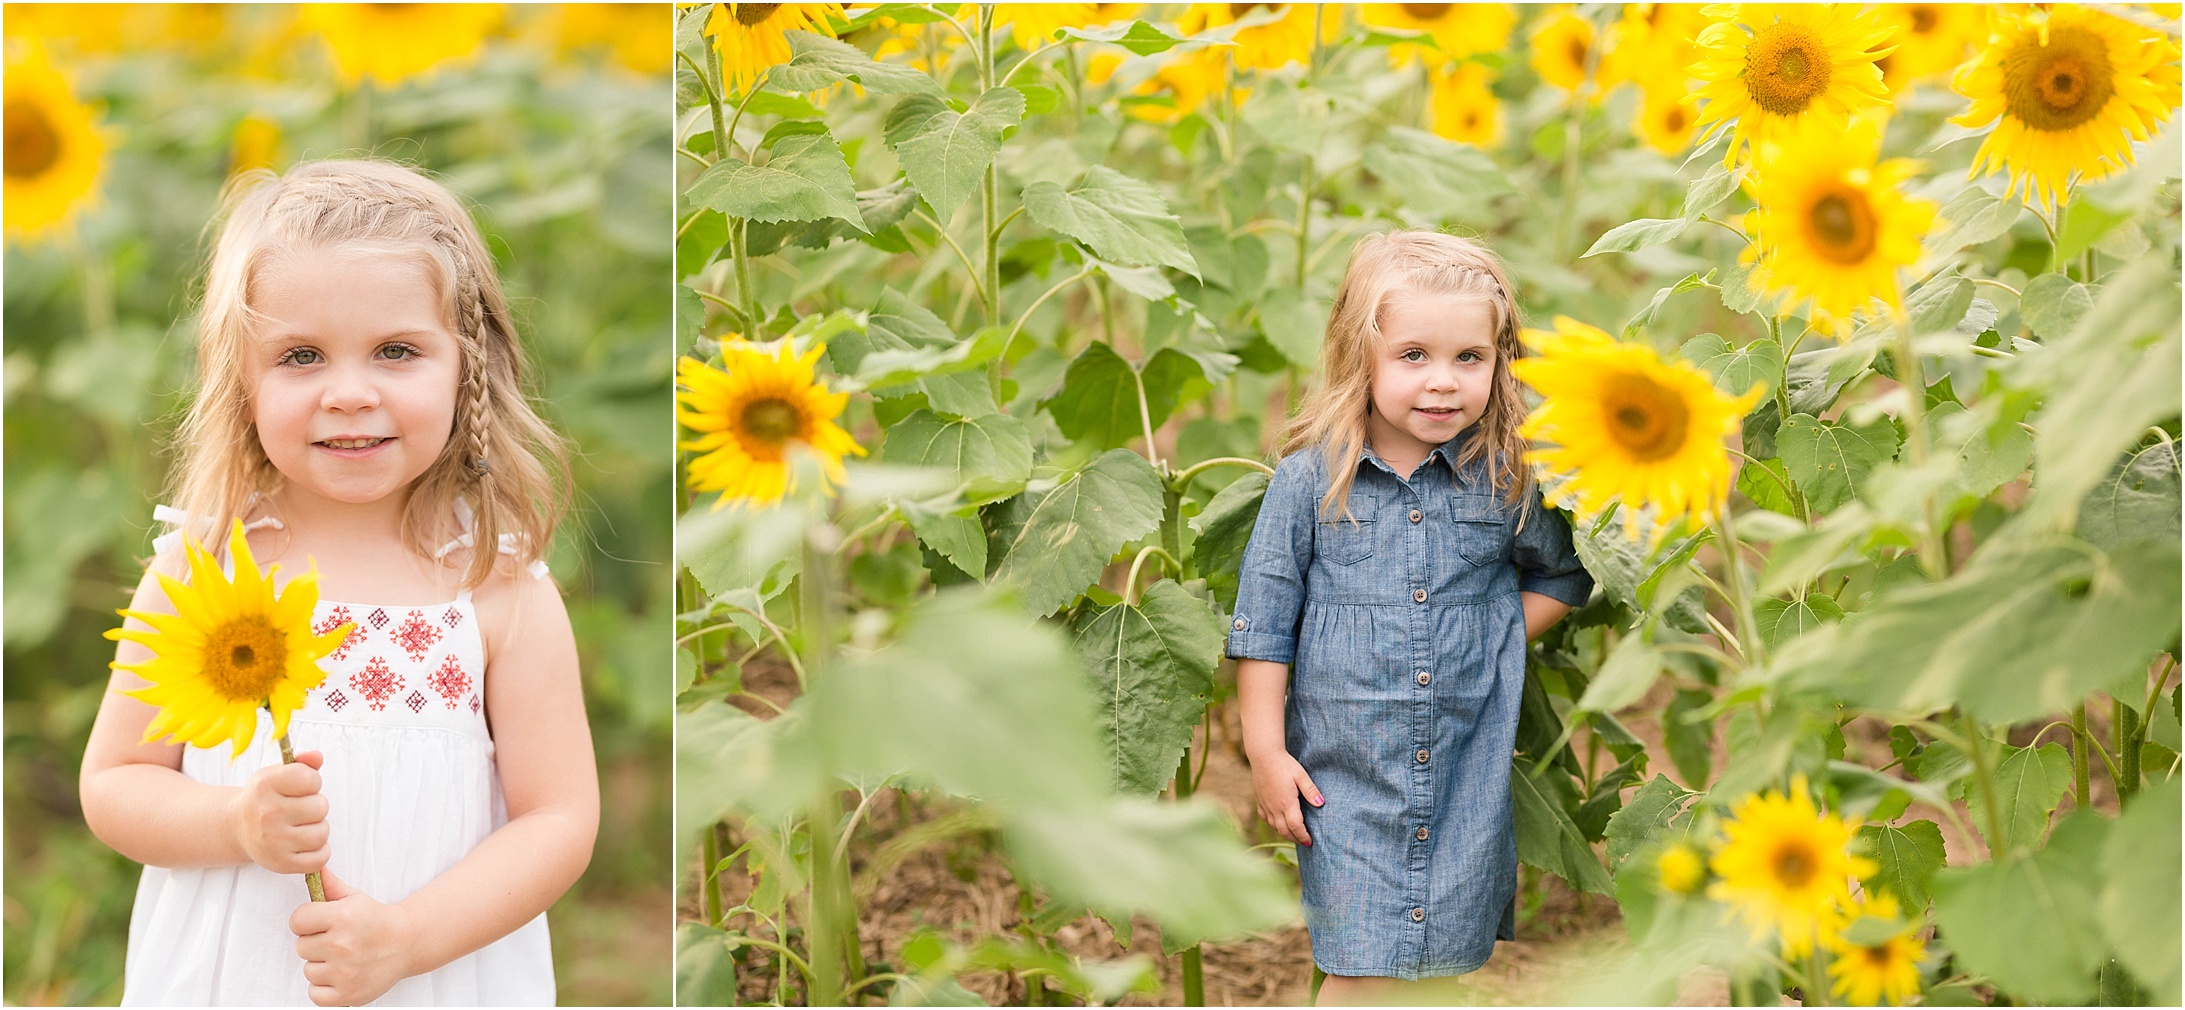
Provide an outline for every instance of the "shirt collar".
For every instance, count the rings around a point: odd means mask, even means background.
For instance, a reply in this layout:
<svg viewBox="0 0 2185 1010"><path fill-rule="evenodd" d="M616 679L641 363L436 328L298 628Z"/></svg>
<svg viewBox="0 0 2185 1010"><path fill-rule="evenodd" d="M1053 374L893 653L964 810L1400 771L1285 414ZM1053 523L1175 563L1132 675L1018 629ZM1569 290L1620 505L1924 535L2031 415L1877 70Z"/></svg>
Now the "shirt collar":
<svg viewBox="0 0 2185 1010"><path fill-rule="evenodd" d="M1421 464L1422 468L1439 458L1444 465L1448 467L1453 477L1457 474L1457 459L1463 448L1475 435L1478 427L1476 423L1459 432L1456 436L1433 448ZM1376 466L1393 475L1393 468L1380 458L1369 442L1362 441L1358 463L1362 464L1369 460Z"/></svg>

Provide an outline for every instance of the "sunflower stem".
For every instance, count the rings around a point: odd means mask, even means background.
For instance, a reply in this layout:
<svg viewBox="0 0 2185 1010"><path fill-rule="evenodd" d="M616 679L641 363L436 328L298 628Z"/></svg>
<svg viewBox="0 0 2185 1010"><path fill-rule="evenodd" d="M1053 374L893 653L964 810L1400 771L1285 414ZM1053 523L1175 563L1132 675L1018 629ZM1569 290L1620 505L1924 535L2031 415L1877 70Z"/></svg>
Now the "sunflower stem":
<svg viewBox="0 0 2185 1010"><path fill-rule="evenodd" d="M747 219L735 218L730 221L731 250L737 282L739 302L739 314L743 316L744 335L750 339L764 339L755 291L752 284L747 245Z"/></svg>
<svg viewBox="0 0 2185 1010"><path fill-rule="evenodd" d="M812 868L808 894L810 931L807 941L812 973L810 1006L838 1005L847 973L856 973L851 962L859 956L854 905L849 899L844 863L837 855L837 831L841 813L839 797L832 783L822 786L811 799L808 815ZM815 678L827 676L833 652L835 566L842 545L838 531L830 522L807 531L801 543L800 601L805 632L807 691Z"/></svg>
<svg viewBox="0 0 2185 1010"><path fill-rule="evenodd" d="M1902 414L1914 468L1924 469L1928 463L1929 451L1924 405L1926 389L1915 350L1908 317L1900 308L1892 313L1896 338L1893 344L1899 382L1907 394ZM1921 521L1919 563L1930 579L1937 582L1943 581L1948 575L1948 559L1938 518L1933 511L1933 495L1922 494L1920 505Z"/></svg>
<svg viewBox="0 0 2185 1010"><path fill-rule="evenodd" d="M328 900L325 894L321 872L314 871L305 874L305 881L311 902L324 902ZM290 740L287 734L283 733L276 738L280 753L284 764L296 763Z"/></svg>
<svg viewBox="0 0 2185 1010"><path fill-rule="evenodd" d="M2001 840L2000 823L2001 814L1997 802L1998 795L1993 771L1989 765L1986 752L1984 736L1970 713L1961 711L1964 749L1975 769L1977 786L1981 791L1988 837L1987 842L1991 861L1999 860L2005 853L1998 852L1998 844Z"/></svg>
<svg viewBox="0 0 2185 1010"><path fill-rule="evenodd" d="M1819 944L1815 944L1808 956L1806 965L1805 1006L1827 1006L1831 1005L1823 954Z"/></svg>
<svg viewBox="0 0 2185 1010"><path fill-rule="evenodd" d="M2094 742L2087 728L2087 706L2083 701L2072 709L2070 725L2071 732L2074 796L2078 809L2092 809L2090 790L2090 765L2088 749Z"/></svg>
<svg viewBox="0 0 2185 1010"><path fill-rule="evenodd" d="M706 922L717 928L722 927L722 900L717 871L718 859L717 824L706 827L701 836L702 858L700 881Z"/></svg>
<svg viewBox="0 0 2185 1010"><path fill-rule="evenodd" d="M1745 585L1742 573L1741 546L1736 534L1732 507L1726 500L1720 507L1717 528L1723 542L1725 561L1724 568L1727 587L1734 598L1732 602L1746 661L1749 667L1765 667L1767 658L1765 644L1758 633L1751 597Z"/></svg>

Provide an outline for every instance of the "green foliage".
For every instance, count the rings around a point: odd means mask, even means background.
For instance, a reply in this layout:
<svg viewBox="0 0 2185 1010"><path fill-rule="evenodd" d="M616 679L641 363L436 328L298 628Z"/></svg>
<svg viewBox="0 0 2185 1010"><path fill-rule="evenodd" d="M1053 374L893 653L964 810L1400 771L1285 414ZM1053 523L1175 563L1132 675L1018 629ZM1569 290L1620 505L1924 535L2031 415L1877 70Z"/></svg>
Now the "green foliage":
<svg viewBox="0 0 2185 1010"><path fill-rule="evenodd" d="M1123 545L1155 531L1162 518L1161 480L1144 458L1118 448L1106 452L1040 498L1009 542L994 579L996 583L1017 586L1027 609L1038 615L1050 614L1084 592Z"/></svg>
<svg viewBox="0 0 2185 1010"><path fill-rule="evenodd" d="M1899 437L1893 422L1884 417L1864 426L1832 423L1806 414L1795 414L1784 421L1777 437L1785 468L1806 500L1817 512L1828 513L1866 490L1868 475L1881 463L1895 456Z"/></svg>
<svg viewBox="0 0 2185 1010"><path fill-rule="evenodd" d="M1180 226L1157 189L1144 182L1100 165L1093 165L1078 186L1066 191L1051 182L1035 182L1025 188L1022 197L1025 212L1034 222L1083 244L1100 258L1131 266L1167 266L1197 277L1198 268Z"/></svg>
<svg viewBox="0 0 2185 1010"><path fill-rule="evenodd" d="M1861 845L1878 866L1877 872L1866 880L1867 885L1896 897L1903 909L1914 910L1925 907L1931 901L1933 877L1946 865L1945 845L1938 825L1932 820L1913 820L1900 827L1886 824L1870 824L1860 828L1857 836Z"/></svg>
<svg viewBox="0 0 2185 1010"><path fill-rule="evenodd" d="M686 194L691 201L726 215L764 222L802 222L836 218L866 230L844 157L830 136L823 134L789 136L774 144L771 157L763 166L725 160L712 165L692 185Z"/></svg>
<svg viewBox="0 0 2185 1010"><path fill-rule="evenodd" d="M1102 750L1110 755L1111 785L1118 793L1148 795L1159 792L1177 772L1177 762L1189 746L1213 688L1214 667L1221 656L1225 633L1222 617L1170 579L1151 585L1142 600L1087 612L1076 624L1074 648L1090 672L1097 697Z"/></svg>
<svg viewBox="0 0 2185 1010"><path fill-rule="evenodd" d="M1964 967L2028 998L2051 1003L2079 1003L2093 997L2094 972L2102 956L2102 926L2097 910L2103 844L2111 824L2097 815L2082 813L2068 817L2041 851L2010 853L1986 864L1943 869L1934 877L1935 919L1941 936Z"/></svg>
<svg viewBox="0 0 2185 1010"><path fill-rule="evenodd" d="M2071 785L2071 758L2065 748L2055 743L2038 747L2006 748L1994 771L1995 811L1992 822L1999 834L1989 838L1990 815L1987 809L1985 788L1969 788L1966 795L1973 823L1981 829L1992 853L2035 848L2048 826L2049 818Z"/></svg>
<svg viewBox="0 0 2185 1010"><path fill-rule="evenodd" d="M938 96L916 95L903 99L890 111L882 131L889 146L895 150L909 179L940 218L946 219L979 188L982 176L1000 148L1003 133L1023 120L1026 102L1023 93L1007 88L995 88L978 97L969 109L959 114Z"/></svg>
<svg viewBox="0 0 2185 1010"><path fill-rule="evenodd" d="M2106 940L2137 979L2152 989L2153 1003L2164 1006L2177 1001L2180 989L2180 787L2175 778L2142 792L2110 828L2101 863L2107 874L2100 892L2098 910Z"/></svg>

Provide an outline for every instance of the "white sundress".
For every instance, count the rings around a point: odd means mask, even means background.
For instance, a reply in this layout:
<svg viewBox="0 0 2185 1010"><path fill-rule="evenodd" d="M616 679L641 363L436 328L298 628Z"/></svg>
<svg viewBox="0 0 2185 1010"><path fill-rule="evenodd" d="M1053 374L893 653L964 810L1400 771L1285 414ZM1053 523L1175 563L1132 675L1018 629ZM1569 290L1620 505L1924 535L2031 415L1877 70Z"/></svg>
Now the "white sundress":
<svg viewBox="0 0 2185 1010"><path fill-rule="evenodd" d="M313 626L322 633L346 621L356 628L322 664L327 676L290 719L290 740L295 751L323 751L323 792L330 802L331 873L383 903L398 902L449 869L507 819L484 712L484 647L468 589L449 602L416 607L318 602ZM303 876L276 874L253 864L195 869L144 868L129 924L123 1005L312 1005L288 919L309 897ZM510 934L431 972L402 979L370 1006L553 1005L556 995L546 918L543 913ZM242 786L257 769L281 761L268 714L261 709L253 742L232 762L226 748L186 747L181 771L194 781Z"/></svg>

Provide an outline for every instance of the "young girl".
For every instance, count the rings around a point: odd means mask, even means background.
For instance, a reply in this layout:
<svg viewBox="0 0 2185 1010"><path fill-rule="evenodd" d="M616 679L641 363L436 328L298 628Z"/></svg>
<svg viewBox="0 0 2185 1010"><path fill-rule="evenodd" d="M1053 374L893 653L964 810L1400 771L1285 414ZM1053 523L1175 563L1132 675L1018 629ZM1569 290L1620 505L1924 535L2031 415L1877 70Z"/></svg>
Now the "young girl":
<svg viewBox="0 0 2185 1010"><path fill-rule="evenodd" d="M158 540L151 570L184 577L180 533L218 550L235 517L246 521L253 555L293 572L322 568L317 629L355 625L290 723L299 763L282 765L266 713L245 752L140 742L154 709L122 693L146 682L118 669L98 713L82 768L81 799L92 831L145 868L130 923L125 1004L552 1004L555 992L544 912L586 867L598 824L597 786L572 634L559 594L539 561L560 511L561 443L524 399L516 334L488 253L462 205L442 187L403 166L330 160L240 181L208 268L199 327L199 389L177 436L171 534ZM174 613L158 582L147 573L130 608ZM327 902L309 902L302 874L323 869ZM152 653L125 640L115 662L140 663Z"/></svg>
<svg viewBox="0 0 2185 1010"><path fill-rule="evenodd" d="M1357 1002L1385 994L1386 980L1462 974L1479 968L1511 930L1516 860L1509 777L1527 642L1588 598L1593 581L1577 561L1566 521L1544 508L1521 467L1523 405L1508 363L1520 354L1518 311L1503 269L1489 252L1463 239L1430 232L1399 232L1365 238L1354 249L1325 333L1321 382L1292 423L1245 555L1227 654L1237 659L1243 732L1259 813L1298 848L1303 907L1327 1003Z"/></svg>

